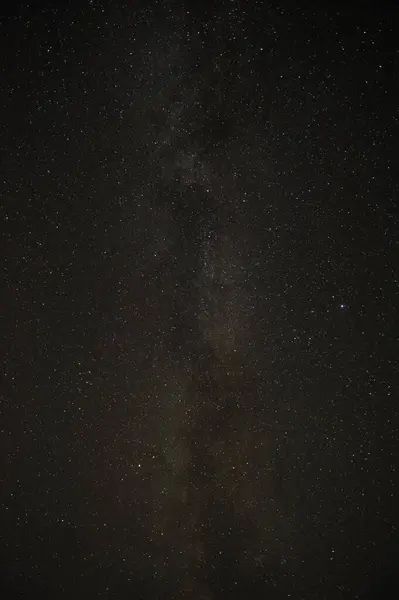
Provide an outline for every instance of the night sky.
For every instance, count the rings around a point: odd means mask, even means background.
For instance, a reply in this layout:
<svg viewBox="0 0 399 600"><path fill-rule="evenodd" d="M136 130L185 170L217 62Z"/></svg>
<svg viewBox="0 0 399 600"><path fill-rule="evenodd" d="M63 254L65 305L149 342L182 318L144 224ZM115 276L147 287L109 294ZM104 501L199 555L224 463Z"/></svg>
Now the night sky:
<svg viewBox="0 0 399 600"><path fill-rule="evenodd" d="M399 231L399 10L393 3L119 1L15 2L0 11L0 180L3 270L1 300L0 598L159 600L371 600L396 596L399 553L397 476L399 405L397 366Z"/></svg>

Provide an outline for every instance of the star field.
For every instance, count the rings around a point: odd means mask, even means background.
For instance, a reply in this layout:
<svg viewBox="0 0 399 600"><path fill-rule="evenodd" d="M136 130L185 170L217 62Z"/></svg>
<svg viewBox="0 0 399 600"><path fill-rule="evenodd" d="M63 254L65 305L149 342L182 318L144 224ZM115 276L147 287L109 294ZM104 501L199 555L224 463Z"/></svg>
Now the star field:
<svg viewBox="0 0 399 600"><path fill-rule="evenodd" d="M396 458L398 454L397 367L398 244L397 109L399 47L393 24L399 15L395 6L363 3L357 8L332 4L244 2L89 2L19 4L1 12L0 181L3 227L4 285L1 297L2 335L0 549L2 598L105 598L154 600L293 599L373 599L391 597L396 585L398 534Z"/></svg>

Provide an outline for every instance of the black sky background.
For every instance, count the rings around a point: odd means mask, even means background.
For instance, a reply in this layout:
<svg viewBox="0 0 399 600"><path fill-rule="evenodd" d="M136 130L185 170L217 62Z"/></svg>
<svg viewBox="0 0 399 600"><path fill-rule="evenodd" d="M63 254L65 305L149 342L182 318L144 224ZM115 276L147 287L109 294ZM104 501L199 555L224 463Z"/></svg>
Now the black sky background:
<svg viewBox="0 0 399 600"><path fill-rule="evenodd" d="M398 553L396 467L398 444L397 374L398 226L398 10L393 4L257 3L94 2L16 3L1 12L1 194L4 289L1 295L3 370L1 388L1 597L190 599L385 598L395 590Z"/></svg>

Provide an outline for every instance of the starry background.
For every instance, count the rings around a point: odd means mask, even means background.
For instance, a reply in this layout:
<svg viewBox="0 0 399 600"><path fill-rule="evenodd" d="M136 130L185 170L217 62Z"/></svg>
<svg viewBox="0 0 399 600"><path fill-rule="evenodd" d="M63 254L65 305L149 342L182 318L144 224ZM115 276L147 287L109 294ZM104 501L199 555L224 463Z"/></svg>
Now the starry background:
<svg viewBox="0 0 399 600"><path fill-rule="evenodd" d="M16 3L1 12L0 175L4 285L1 297L2 316L0 578L2 597L224 600L247 598L293 599L384 598L396 582L399 548L395 465L398 447L395 308L398 300L398 44L395 29L399 13L395 5L268 2L83 2Z"/></svg>

